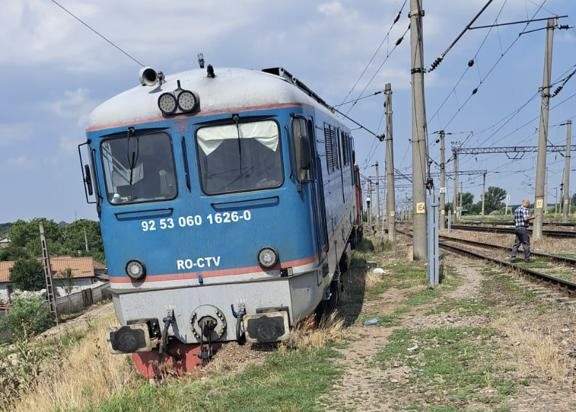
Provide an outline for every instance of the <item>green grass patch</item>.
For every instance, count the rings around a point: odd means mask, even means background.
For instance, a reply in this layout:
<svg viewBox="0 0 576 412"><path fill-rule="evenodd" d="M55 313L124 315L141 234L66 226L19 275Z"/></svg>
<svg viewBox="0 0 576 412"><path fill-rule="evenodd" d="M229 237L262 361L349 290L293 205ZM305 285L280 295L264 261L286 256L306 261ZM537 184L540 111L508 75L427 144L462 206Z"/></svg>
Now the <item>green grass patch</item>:
<svg viewBox="0 0 576 412"><path fill-rule="evenodd" d="M537 269L542 269L549 268L551 263L547 260L543 258L533 258L528 262L526 262L521 259L519 259L513 263L519 266L524 268Z"/></svg>
<svg viewBox="0 0 576 412"><path fill-rule="evenodd" d="M467 298L463 299L447 299L440 303L426 314L455 313L460 316L487 316L493 313L493 311L489 305L481 299L475 298Z"/></svg>
<svg viewBox="0 0 576 412"><path fill-rule="evenodd" d="M158 386L143 384L135 390L128 390L90 409L94 411L118 412L143 410L150 411L184 411L199 410L222 411L316 410L320 409L317 403L318 398L328 390L341 373L334 360L337 355L333 349L325 348L312 350L299 350L272 353L262 365L249 367L240 374L217 376L207 380L182 379L169 381Z"/></svg>
<svg viewBox="0 0 576 412"><path fill-rule="evenodd" d="M536 294L525 287L517 284L511 275L505 274L493 269L489 268L482 271L485 275L481 283L481 294L483 299L487 305L492 306L534 303L537 299Z"/></svg>
<svg viewBox="0 0 576 412"><path fill-rule="evenodd" d="M386 346L377 354L376 361L385 369L401 366L409 367L409 383L390 383L391 387L400 391L410 388L410 398L416 403L412 405L400 404L395 405L400 409L409 406L419 410L457 410L472 402L494 407L501 403L505 397L513 393L516 387L514 381L507 376L507 371L498 366L497 351L492 339L495 332L489 328L469 327L444 327L421 330L400 329L393 332ZM432 393L435 397L423 396ZM421 401L425 399L429 401L425 404ZM397 400L403 396L395 396Z"/></svg>

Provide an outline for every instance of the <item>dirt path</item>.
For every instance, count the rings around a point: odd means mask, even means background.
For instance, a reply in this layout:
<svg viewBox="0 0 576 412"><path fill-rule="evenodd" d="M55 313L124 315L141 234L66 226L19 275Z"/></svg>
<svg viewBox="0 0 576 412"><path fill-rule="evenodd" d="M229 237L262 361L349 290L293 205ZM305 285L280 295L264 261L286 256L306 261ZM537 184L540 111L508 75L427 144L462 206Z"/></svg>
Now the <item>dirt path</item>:
<svg viewBox="0 0 576 412"><path fill-rule="evenodd" d="M438 323L438 320L422 314L431 308L431 305L414 306L400 316L398 325L390 327L374 326L366 326L362 323L353 326L350 331L351 335L358 337L345 349L341 350L343 357L341 364L344 371L342 379L335 385L330 393L322 399L321 405L327 408L341 410L384 411L394 410L393 404L389 402L388 394L381 389L392 383L405 383L408 379L409 370L405 366L400 366L389 369L383 369L374 363L374 359L378 352L385 347L391 334L400 327L420 327L428 323ZM379 317L385 317L391 315L404 306L410 295L418 291L422 291L422 286L404 289L391 288L379 295L377 299L364 303L361 314L373 313L374 308L379 308ZM458 275L458 286L450 292L449 297L455 299L477 295L481 279L481 275L469 261ZM450 265L456 263L452 257L446 262Z"/></svg>
<svg viewBox="0 0 576 412"><path fill-rule="evenodd" d="M553 298L543 299L536 293L530 291L526 282L477 260L450 255L444 260L451 270L447 281L434 292L411 283L407 288L405 260L398 257L392 262L380 293L375 298L367 285L367 295L374 297L364 302L358 319L350 329L351 335L356 337L341 353L342 377L319 403L322 408L329 410L385 411L403 409L425 410L438 407L443 410L484 410L503 409L517 411L572 411L576 402L576 305L563 305ZM380 325L364 326L364 320L375 316L381 320Z"/></svg>
<svg viewBox="0 0 576 412"><path fill-rule="evenodd" d="M361 324L352 327L349 334L356 339L345 349L341 350L343 357L341 363L344 370L344 376L335 386L329 395L321 400L321 404L326 408L353 410L362 404L362 410L368 411L377 410L383 411L390 410L390 406L382 402L379 389L384 384L387 378L383 371L371 365L374 357L381 348L386 345L388 338L392 332L393 328L384 328L377 326L367 327ZM390 289L373 302L364 305L362 312L370 311L376 305L381 304L383 315L392 314L405 297L406 292L395 289Z"/></svg>

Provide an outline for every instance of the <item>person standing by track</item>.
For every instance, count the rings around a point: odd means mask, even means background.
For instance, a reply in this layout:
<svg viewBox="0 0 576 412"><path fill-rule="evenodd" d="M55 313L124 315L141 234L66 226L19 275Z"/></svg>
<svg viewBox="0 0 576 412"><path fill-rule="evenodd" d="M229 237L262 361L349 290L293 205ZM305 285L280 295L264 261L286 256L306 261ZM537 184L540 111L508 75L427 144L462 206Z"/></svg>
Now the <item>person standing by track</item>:
<svg viewBox="0 0 576 412"><path fill-rule="evenodd" d="M524 260L529 262L530 256L530 238L528 230L529 222L535 218L531 216L529 210L530 202L528 199L524 199L521 204L514 212L515 229L516 241L512 248L511 260L515 259L519 248L522 244L524 255Z"/></svg>

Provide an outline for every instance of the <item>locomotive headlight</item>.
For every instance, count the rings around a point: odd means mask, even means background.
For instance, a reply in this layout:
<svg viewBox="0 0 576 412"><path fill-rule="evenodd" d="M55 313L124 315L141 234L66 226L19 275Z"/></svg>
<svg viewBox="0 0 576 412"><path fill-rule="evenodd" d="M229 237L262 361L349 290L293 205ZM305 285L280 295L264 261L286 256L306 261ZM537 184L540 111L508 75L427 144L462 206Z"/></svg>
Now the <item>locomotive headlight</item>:
<svg viewBox="0 0 576 412"><path fill-rule="evenodd" d="M165 93L161 94L158 99L158 106L164 115L171 115L176 111L177 107L177 100L175 96L171 93Z"/></svg>
<svg viewBox="0 0 576 412"><path fill-rule="evenodd" d="M259 251L258 256L258 261L261 267L268 269L274 266L278 263L278 256L277 252L273 249L269 247L265 247Z"/></svg>
<svg viewBox="0 0 576 412"><path fill-rule="evenodd" d="M178 106L182 111L187 112L193 111L197 104L197 99L193 92L187 90L183 90L178 96L177 101Z"/></svg>
<svg viewBox="0 0 576 412"><path fill-rule="evenodd" d="M142 279L145 275L146 273L145 266L140 262L136 260L132 260L127 263L126 268L126 272L129 277L134 280L138 280Z"/></svg>

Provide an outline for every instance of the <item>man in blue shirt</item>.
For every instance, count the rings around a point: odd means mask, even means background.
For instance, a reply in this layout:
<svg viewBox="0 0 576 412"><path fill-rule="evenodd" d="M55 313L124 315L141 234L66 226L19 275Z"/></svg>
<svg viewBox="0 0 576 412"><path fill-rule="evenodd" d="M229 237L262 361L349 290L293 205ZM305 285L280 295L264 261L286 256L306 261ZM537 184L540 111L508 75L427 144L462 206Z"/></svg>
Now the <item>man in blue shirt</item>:
<svg viewBox="0 0 576 412"><path fill-rule="evenodd" d="M520 245L523 247L525 261L529 261L530 255L530 239L528 231L529 221L535 219L530 214L528 207L531 205L528 199L524 199L521 204L514 212L516 241L512 249L511 259L515 259Z"/></svg>

